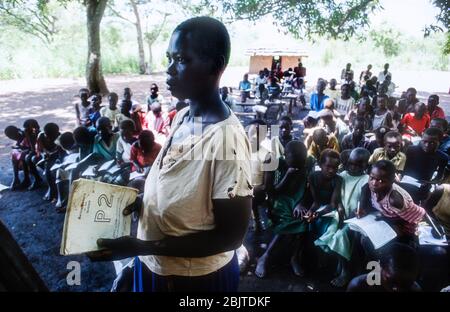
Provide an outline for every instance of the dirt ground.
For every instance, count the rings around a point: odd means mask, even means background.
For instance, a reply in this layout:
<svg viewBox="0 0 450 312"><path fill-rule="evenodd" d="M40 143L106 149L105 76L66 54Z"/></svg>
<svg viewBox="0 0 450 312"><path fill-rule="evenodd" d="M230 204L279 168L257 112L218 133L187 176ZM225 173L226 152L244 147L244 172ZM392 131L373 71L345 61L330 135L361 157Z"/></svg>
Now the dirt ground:
<svg viewBox="0 0 450 312"><path fill-rule="evenodd" d="M85 256L63 257L59 255L59 250L64 216L55 212L54 207L41 199L45 192L45 187L35 192L15 192L5 191L0 194L0 218L8 227L38 272L52 291L109 291L115 275L112 263L91 263ZM25 119L36 118L42 127L48 122L56 122L60 127L61 132L74 130L75 126L75 114L73 102L79 89L84 86L84 79L43 79L39 80L6 81L0 83L0 184L9 185L12 177L12 169L9 162L9 155L12 144L4 135L4 128L12 123L20 128ZM255 257L262 253L261 244L267 244L270 237L269 233L260 237L250 233L246 240L252 260L249 272L241 278L241 291L329 291L328 281L331 276L329 272L321 272L316 279L294 277L288 267L280 266L267 278L263 280L257 279L253 274ZM134 93L133 98L143 104L150 85L153 81L159 85L163 95L169 97L164 85L165 75L162 73L150 76L114 76L106 77L109 89L121 95L124 87L130 87ZM80 261L82 273L80 286L68 286L66 282L67 263L73 260ZM441 105L446 112L450 116L450 96L441 89ZM419 96L423 98L428 96L430 91L420 90ZM227 78L228 85L240 79L234 75L234 79Z"/></svg>

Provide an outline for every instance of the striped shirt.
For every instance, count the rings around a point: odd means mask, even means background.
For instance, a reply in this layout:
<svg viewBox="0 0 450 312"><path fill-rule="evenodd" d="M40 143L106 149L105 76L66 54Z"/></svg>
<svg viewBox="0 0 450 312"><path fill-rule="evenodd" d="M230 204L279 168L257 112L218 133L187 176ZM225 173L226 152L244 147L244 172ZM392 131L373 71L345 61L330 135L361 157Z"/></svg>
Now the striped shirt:
<svg viewBox="0 0 450 312"><path fill-rule="evenodd" d="M399 229L407 234L415 234L418 224L421 221L425 214L425 210L421 207L415 204L412 199L408 192L403 189L399 186L393 183L393 187L385 197L378 202L375 192L371 192L371 201L372 205L377 211L381 212L384 217L389 218L401 218L405 223L399 226ZM390 203L389 199L393 190L398 192L403 198L404 203L403 207L399 208L395 207Z"/></svg>

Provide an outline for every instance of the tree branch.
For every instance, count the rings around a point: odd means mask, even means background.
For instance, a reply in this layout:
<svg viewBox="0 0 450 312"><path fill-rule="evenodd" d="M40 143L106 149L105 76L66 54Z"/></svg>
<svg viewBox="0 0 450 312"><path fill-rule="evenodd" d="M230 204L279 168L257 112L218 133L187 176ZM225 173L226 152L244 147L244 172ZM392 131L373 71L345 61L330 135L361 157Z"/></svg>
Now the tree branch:
<svg viewBox="0 0 450 312"><path fill-rule="evenodd" d="M110 9L114 16L115 16L121 19L133 24L134 25L136 25L136 22L129 19L120 14L117 10L115 10L111 4L109 4L107 5L108 9Z"/></svg>

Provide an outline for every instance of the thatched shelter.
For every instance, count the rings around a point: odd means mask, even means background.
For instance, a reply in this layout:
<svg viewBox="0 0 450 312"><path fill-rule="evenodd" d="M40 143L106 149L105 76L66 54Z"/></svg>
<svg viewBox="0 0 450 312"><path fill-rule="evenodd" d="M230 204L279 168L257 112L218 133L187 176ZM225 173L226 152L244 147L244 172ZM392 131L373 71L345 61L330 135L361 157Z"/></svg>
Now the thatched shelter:
<svg viewBox="0 0 450 312"><path fill-rule="evenodd" d="M258 74L258 72L264 68L268 68L270 70L275 67L276 63L280 62L283 72L289 68L293 68L297 67L299 62L301 62L308 57L306 50L301 48L302 47L294 46L292 47L260 47L250 48L246 50L246 55L250 56L249 74Z"/></svg>

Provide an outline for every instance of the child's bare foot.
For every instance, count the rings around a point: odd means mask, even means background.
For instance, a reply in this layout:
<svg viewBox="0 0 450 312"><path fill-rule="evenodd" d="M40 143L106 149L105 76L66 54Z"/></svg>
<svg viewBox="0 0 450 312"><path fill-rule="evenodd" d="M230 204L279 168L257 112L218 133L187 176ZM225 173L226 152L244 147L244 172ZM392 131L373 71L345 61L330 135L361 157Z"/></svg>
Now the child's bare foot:
<svg viewBox="0 0 450 312"><path fill-rule="evenodd" d="M301 266L300 265L297 257L291 257L290 263L293 271L295 275L300 277L304 277L305 273Z"/></svg>
<svg viewBox="0 0 450 312"><path fill-rule="evenodd" d="M13 180L10 185L9 189L12 191L14 191L18 189L20 185L19 180L17 179L13 179Z"/></svg>
<svg viewBox="0 0 450 312"><path fill-rule="evenodd" d="M255 275L260 278L264 278L266 276L267 272L266 273L267 267L267 256L262 255L259 259L258 259L255 271Z"/></svg>
<svg viewBox="0 0 450 312"><path fill-rule="evenodd" d="M350 281L350 277L348 274L342 273L341 274L330 282L332 286L339 288L341 288L347 285Z"/></svg>

